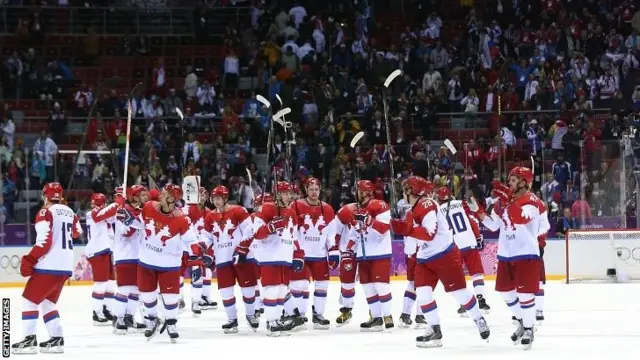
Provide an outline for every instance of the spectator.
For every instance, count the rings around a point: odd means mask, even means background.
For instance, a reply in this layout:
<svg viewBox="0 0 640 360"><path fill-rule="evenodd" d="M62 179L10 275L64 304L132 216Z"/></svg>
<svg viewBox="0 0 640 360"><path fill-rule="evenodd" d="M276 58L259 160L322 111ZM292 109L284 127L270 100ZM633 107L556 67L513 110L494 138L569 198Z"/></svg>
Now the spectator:
<svg viewBox="0 0 640 360"><path fill-rule="evenodd" d="M183 150L182 157L183 167L187 162L188 160L192 160L196 163L198 163L200 159L200 153L201 151L199 142L195 138L194 134L190 133L188 136L188 140L185 142Z"/></svg>
<svg viewBox="0 0 640 360"><path fill-rule="evenodd" d="M192 66L187 66L186 71L186 75L184 83L184 89L186 96L187 100L197 97L196 96L198 88L198 78L193 70Z"/></svg>
<svg viewBox="0 0 640 360"><path fill-rule="evenodd" d="M9 152L13 151L14 145L14 139L15 135L16 127L11 117L6 117L2 125L2 134L3 134L2 138L7 147Z"/></svg>
<svg viewBox="0 0 640 360"><path fill-rule="evenodd" d="M555 228L556 230L556 236L560 238L564 238L567 232L571 229L575 229L577 228L575 219L573 218L571 209L567 207L563 209L563 215L560 217L558 217Z"/></svg>
<svg viewBox="0 0 640 360"><path fill-rule="evenodd" d="M38 153L43 160L44 159L46 176L44 181L47 182L54 180L55 170L55 163L58 151L58 147L56 143L50 138L48 133L43 130L40 135L40 136L36 141L33 148L34 153Z"/></svg>
<svg viewBox="0 0 640 360"><path fill-rule="evenodd" d="M232 47L228 53L224 60L224 84L225 88L237 89L238 85L238 81L240 74L240 63L238 58L235 53Z"/></svg>
<svg viewBox="0 0 640 360"><path fill-rule="evenodd" d="M198 88L197 93L198 103L202 112L209 113L214 110L214 99L216 95L215 89L211 86L207 80L204 80L201 86Z"/></svg>

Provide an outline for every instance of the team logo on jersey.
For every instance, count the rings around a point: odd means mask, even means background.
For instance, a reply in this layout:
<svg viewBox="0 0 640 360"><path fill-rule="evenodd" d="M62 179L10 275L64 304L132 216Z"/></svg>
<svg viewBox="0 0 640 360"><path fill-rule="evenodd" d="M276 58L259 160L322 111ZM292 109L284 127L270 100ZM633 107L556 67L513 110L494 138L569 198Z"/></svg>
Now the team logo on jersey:
<svg viewBox="0 0 640 360"><path fill-rule="evenodd" d="M213 222L213 231L212 231L214 235L215 236L219 238L223 234L225 234L229 238L232 234L236 227L230 219L226 219L226 222L223 223L221 218L221 220Z"/></svg>
<svg viewBox="0 0 640 360"><path fill-rule="evenodd" d="M170 239L171 234L167 225L165 225L161 222L157 222L153 219L150 219L147 223L145 227L145 231L147 238L154 237L161 241L163 246L166 246L166 241Z"/></svg>
<svg viewBox="0 0 640 360"><path fill-rule="evenodd" d="M310 231L308 230L312 229L316 230L318 234L322 234L322 230L326 227L326 223L323 216L324 215L320 215L315 223L315 225L312 218L310 214L305 214L304 217L302 225L303 230L303 234L305 235Z"/></svg>

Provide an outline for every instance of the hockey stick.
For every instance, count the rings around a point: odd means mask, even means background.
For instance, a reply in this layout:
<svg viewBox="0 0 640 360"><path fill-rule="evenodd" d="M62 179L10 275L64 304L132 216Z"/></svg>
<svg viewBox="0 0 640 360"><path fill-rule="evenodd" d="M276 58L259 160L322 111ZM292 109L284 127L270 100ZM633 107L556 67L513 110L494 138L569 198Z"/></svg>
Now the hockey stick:
<svg viewBox="0 0 640 360"><path fill-rule="evenodd" d="M384 83L383 96L383 105L387 142L387 150L389 153L390 185L390 206L392 213L392 217L396 218L398 214L397 207L397 203L395 185L395 176L394 165L393 150L391 142L391 137L390 124L388 114L387 91L389 86L396 78L402 74L402 70L396 69L386 79Z"/></svg>
<svg viewBox="0 0 640 360"><path fill-rule="evenodd" d="M270 133L269 138L270 146L273 147L273 142L271 139L274 135L273 123L275 122L281 124L285 129L286 134L286 123L282 119L283 116L291 112L291 108L286 108L277 112L272 118L273 120L270 125ZM277 204L278 199L278 195L277 184L273 183L273 189L274 195L276 202L276 207L278 211L278 216L280 216L280 208ZM272 178L277 182L277 178L275 174L272 174ZM275 154L275 149L274 152Z"/></svg>
<svg viewBox="0 0 640 360"><path fill-rule="evenodd" d="M453 186L454 180L455 166L457 162L456 157L457 150L453 144L449 139L445 139L444 144L447 148L452 154L454 158L452 162L452 175L450 179L449 190L450 194L447 203L447 207L446 218L449 223L450 228L453 226L449 218L450 204L453 197Z"/></svg>
<svg viewBox="0 0 640 360"><path fill-rule="evenodd" d="M355 182L354 186L355 190L355 194L356 206L358 213L360 210L360 204L358 199L358 195L357 184L359 181L359 170L356 164L355 166L354 172ZM350 145L352 152L355 152L355 148L357 144L364 135L363 131L356 134L351 141ZM360 233L360 240L363 256L363 258L367 258L366 257L364 242L364 238L362 233Z"/></svg>
<svg viewBox="0 0 640 360"><path fill-rule="evenodd" d="M125 155L124 164L123 186L123 190L125 198L126 198L128 175L129 156L130 150L130 137L132 117L132 98L143 85L141 82L137 83L130 93L128 101L128 113L126 129Z"/></svg>

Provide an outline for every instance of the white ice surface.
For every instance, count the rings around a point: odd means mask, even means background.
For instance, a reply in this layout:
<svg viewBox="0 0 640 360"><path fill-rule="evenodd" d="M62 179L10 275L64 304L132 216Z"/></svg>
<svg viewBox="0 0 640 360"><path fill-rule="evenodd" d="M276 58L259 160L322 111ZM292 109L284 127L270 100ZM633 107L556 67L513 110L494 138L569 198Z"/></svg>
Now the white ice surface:
<svg viewBox="0 0 640 360"><path fill-rule="evenodd" d="M360 333L358 324L368 318L368 312L361 288L356 288L356 304L353 321L345 327L336 328L334 321L338 314L339 283L331 282L325 316L332 321L331 330L323 331L310 329L288 337L272 338L265 336L262 323L258 333L251 332L244 320L244 310L239 291L236 292L240 323L240 333L231 335L223 334L220 327L226 319L224 308L205 311L201 317L193 318L188 310L180 314L178 324L180 338L178 344L171 344L166 334L160 334L148 343L142 335L117 336L111 333L111 327L93 327L91 320L91 286L73 286L64 288L59 304L59 312L64 329L66 346L63 359L140 359L139 355L149 356L153 359L201 359L203 355L208 359L228 359L230 355L237 359L321 359L325 360L420 359L516 359L636 359L640 342L640 329L638 325L640 317L640 284L575 284L549 283L546 287L546 321L537 331L533 349L527 352L511 343L509 337L513 330L508 309L499 295L492 290L493 283L487 281L487 299L492 311L486 318L491 328L490 344L481 340L471 319L458 317L456 310L459 305L439 287L435 294L440 313L444 338L442 348L422 349L416 347L415 339L423 330L396 328L386 333ZM0 298L11 298L11 343L21 340L21 289L2 288ZM396 326L401 311L405 282L393 282L393 303ZM44 324L39 319L37 336L40 341L48 339ZM39 355L22 357L46 358L57 355ZM189 285L185 284L185 298L189 299ZM214 283L214 299L220 303Z"/></svg>

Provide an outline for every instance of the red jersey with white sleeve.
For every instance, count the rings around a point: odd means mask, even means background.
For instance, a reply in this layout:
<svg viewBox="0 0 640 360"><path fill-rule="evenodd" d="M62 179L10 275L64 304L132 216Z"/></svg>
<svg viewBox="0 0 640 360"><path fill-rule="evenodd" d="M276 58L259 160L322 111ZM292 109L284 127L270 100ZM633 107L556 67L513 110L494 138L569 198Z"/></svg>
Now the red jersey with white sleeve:
<svg viewBox="0 0 640 360"><path fill-rule="evenodd" d="M189 250L189 245L198 241L197 237L191 230L189 226L189 221L184 215L180 209L176 208L170 213L163 213L158 202L150 201L145 204L141 212L140 217L143 223L145 234L139 254L139 265L159 271L178 271L181 266L183 253ZM132 226L137 226L135 220Z"/></svg>
<svg viewBox="0 0 640 360"><path fill-rule="evenodd" d="M530 191L518 196L501 211L501 214L497 214L495 208L490 216L485 217L483 224L493 231L500 230L497 256L499 261L513 261L525 259L535 259L539 258L539 250L538 237L541 228L540 224L542 215L546 218L546 209L541 201L535 196Z"/></svg>
<svg viewBox="0 0 640 360"><path fill-rule="evenodd" d="M114 232L112 228L112 223L116 215L118 204L114 203L104 207L94 207L91 211L87 212L86 216L87 236L88 242L85 248L85 255L89 258L109 253L111 252L113 246L114 236Z"/></svg>
<svg viewBox="0 0 640 360"><path fill-rule="evenodd" d="M79 236L82 232L78 219L74 212L67 206L62 204L55 204L41 209L36 216L35 222L36 238L36 242L29 254L38 261L34 267L34 272L45 274L71 276L74 267L73 252L73 238Z"/></svg>
<svg viewBox="0 0 640 360"><path fill-rule="evenodd" d="M469 208L465 206L463 200L452 200L439 205L440 213L447 220L449 229L451 229L453 235L453 239L458 248L462 251L473 249L475 249L477 245L477 241L481 236L478 220L471 214L466 211Z"/></svg>
<svg viewBox="0 0 640 360"><path fill-rule="evenodd" d="M207 242L208 238L209 237L203 236L203 232L205 229L205 219L209 211L206 207L203 207L198 204L188 204L181 208L184 215L189 219L190 223L190 229L195 233L199 240ZM208 242L207 245L211 245Z"/></svg>
<svg viewBox="0 0 640 360"><path fill-rule="evenodd" d="M113 255L114 261L116 265L123 264L133 264L138 263L140 246L144 238L145 234L144 229L138 229L132 225L128 226L119 221L115 222ZM129 204L125 204L125 209L136 218L141 215L142 209L136 208Z"/></svg>
<svg viewBox="0 0 640 360"><path fill-rule="evenodd" d="M295 212L289 208L279 208L273 203L265 203L259 212L255 213L254 223L255 235L255 241L261 241L260 248L259 263L261 266L268 265L291 265L293 258L293 251L299 249L299 245L296 237L297 233L296 229L297 225ZM274 233L270 233L268 224L280 217L284 220L285 227Z"/></svg>
<svg viewBox="0 0 640 360"><path fill-rule="evenodd" d="M415 205L411 212L413 217L414 227L409 236L415 238L418 243L417 260L418 263L425 263L436 259L442 256L454 248L453 234L446 219L446 215L440 212L438 203L432 199L422 198Z"/></svg>
<svg viewBox="0 0 640 360"><path fill-rule="evenodd" d="M210 211L205 218L204 233L212 244L216 259L216 267L219 268L232 265L234 261L233 257L236 247L244 240L248 240L253 234L253 226L250 215L245 208L237 205L228 205L226 209L222 212L215 210Z"/></svg>
<svg viewBox="0 0 640 360"><path fill-rule="evenodd" d="M392 253L390 222L391 218L389 205L382 200L372 199L360 208L365 211L373 218L371 223L364 232L359 232L354 226L351 231L349 243L353 245L357 250L356 255L357 260L373 260L386 258L390 258Z"/></svg>
<svg viewBox="0 0 640 360"><path fill-rule="evenodd" d="M350 203L340 208L334 218L332 227L335 234L335 241L334 245L338 245L340 251L342 252L346 251L348 245L350 233L354 219L354 214L357 209L357 205L354 203Z"/></svg>
<svg viewBox="0 0 640 360"><path fill-rule="evenodd" d="M290 207L297 216L297 223L298 239L300 247L305 251L305 261L326 261L328 256L328 250L335 245L335 239L336 235L333 220L335 216L334 211L327 203L321 202L317 205L311 205L304 199L300 199L293 202Z"/></svg>

